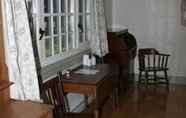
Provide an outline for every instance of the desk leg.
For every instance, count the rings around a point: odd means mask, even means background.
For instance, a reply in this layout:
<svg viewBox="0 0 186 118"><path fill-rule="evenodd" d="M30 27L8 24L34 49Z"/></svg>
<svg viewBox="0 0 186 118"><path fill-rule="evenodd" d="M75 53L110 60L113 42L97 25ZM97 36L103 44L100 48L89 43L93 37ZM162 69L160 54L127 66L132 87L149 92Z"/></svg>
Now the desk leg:
<svg viewBox="0 0 186 118"><path fill-rule="evenodd" d="M96 102L94 108L94 118L100 118L101 117L101 113L100 104L98 103L100 103L98 98L96 94L95 100ZM102 107L102 106L101 105L101 107Z"/></svg>
<svg viewBox="0 0 186 118"><path fill-rule="evenodd" d="M88 96L86 95L84 95L85 103L86 108L90 107L89 106L88 101Z"/></svg>
<svg viewBox="0 0 186 118"><path fill-rule="evenodd" d="M100 116L100 110L99 109L95 109L94 114L94 118L99 118Z"/></svg>
<svg viewBox="0 0 186 118"><path fill-rule="evenodd" d="M121 95L123 91L123 87L121 77L122 79L122 70L123 70L122 66L119 65L118 68L119 73L118 74L118 78L117 79L119 80L117 80L118 94Z"/></svg>
<svg viewBox="0 0 186 118"><path fill-rule="evenodd" d="M112 97L112 102L113 110L116 110L118 106L118 88L114 88L113 90Z"/></svg>

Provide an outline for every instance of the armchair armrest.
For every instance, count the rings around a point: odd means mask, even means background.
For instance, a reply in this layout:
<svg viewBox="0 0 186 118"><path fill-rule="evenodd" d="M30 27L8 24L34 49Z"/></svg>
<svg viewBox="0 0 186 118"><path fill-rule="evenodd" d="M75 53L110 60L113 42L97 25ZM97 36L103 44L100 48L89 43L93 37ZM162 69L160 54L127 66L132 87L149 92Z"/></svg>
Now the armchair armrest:
<svg viewBox="0 0 186 118"><path fill-rule="evenodd" d="M166 56L170 56L170 54L159 53L159 54L156 55Z"/></svg>

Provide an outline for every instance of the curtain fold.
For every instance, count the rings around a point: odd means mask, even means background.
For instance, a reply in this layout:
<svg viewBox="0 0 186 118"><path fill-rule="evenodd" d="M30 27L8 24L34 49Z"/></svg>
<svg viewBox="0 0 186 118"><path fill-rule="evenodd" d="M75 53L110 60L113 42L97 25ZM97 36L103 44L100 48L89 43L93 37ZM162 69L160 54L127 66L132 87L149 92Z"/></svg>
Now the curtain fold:
<svg viewBox="0 0 186 118"><path fill-rule="evenodd" d="M181 24L184 26L186 26L186 0L182 0L181 3Z"/></svg>
<svg viewBox="0 0 186 118"><path fill-rule="evenodd" d="M95 0L94 5L95 5L94 10L94 15L93 17L95 22L93 24L93 30L94 28L93 34L93 38L90 40L90 44L92 53L93 53L101 57L108 53L108 44L107 39L106 24L105 20L104 7L103 0Z"/></svg>
<svg viewBox="0 0 186 118"><path fill-rule="evenodd" d="M32 41L29 26L28 15L26 9L26 5L24 1L25 0L4 0L5 10L5 19L6 33L5 48L6 54L5 52L6 58L6 63L8 67L9 75L9 80L15 83L10 87L10 94L11 98L19 100L28 100L39 101L40 99L39 88L37 74L34 57L33 52Z"/></svg>

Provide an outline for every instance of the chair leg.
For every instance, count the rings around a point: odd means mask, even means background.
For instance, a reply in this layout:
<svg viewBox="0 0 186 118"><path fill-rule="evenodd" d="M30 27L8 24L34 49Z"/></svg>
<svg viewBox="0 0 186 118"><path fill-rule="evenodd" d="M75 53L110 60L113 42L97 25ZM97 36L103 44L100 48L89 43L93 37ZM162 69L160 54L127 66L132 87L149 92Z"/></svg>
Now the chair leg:
<svg viewBox="0 0 186 118"><path fill-rule="evenodd" d="M154 73L154 82L157 83L157 74L155 70Z"/></svg>
<svg viewBox="0 0 186 118"><path fill-rule="evenodd" d="M140 71L139 74L138 80L138 84L142 83L141 82L142 71Z"/></svg>
<svg viewBox="0 0 186 118"><path fill-rule="evenodd" d="M168 74L167 75L167 70L164 71L165 75L166 84L169 85Z"/></svg>
<svg viewBox="0 0 186 118"><path fill-rule="evenodd" d="M86 95L84 95L85 103L86 108L90 107L89 106L88 101L88 96Z"/></svg>
<svg viewBox="0 0 186 118"><path fill-rule="evenodd" d="M69 113L70 109L69 103L67 97L67 93L65 93L64 98L64 103L65 101L64 108L67 113L68 111Z"/></svg>
<svg viewBox="0 0 186 118"><path fill-rule="evenodd" d="M148 84L148 80L149 78L147 70L145 73L146 84Z"/></svg>

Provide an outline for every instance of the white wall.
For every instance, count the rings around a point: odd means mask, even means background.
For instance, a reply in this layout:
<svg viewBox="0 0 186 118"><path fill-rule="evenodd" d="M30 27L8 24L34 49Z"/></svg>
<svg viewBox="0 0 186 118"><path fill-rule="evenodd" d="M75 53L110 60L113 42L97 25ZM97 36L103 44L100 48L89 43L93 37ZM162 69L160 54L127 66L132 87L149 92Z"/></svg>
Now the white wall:
<svg viewBox="0 0 186 118"><path fill-rule="evenodd" d="M181 26L180 19L181 14L180 13L180 8L181 0L105 0L105 10L107 18L108 25L111 26L110 25L118 27L122 27L124 26L128 28L130 32L132 32L136 37L138 44L138 48L145 47L152 47L171 54L170 62L169 65L171 69L169 73L169 75L178 76L186 76L186 27ZM135 71L138 72L138 64L136 60L136 64Z"/></svg>

